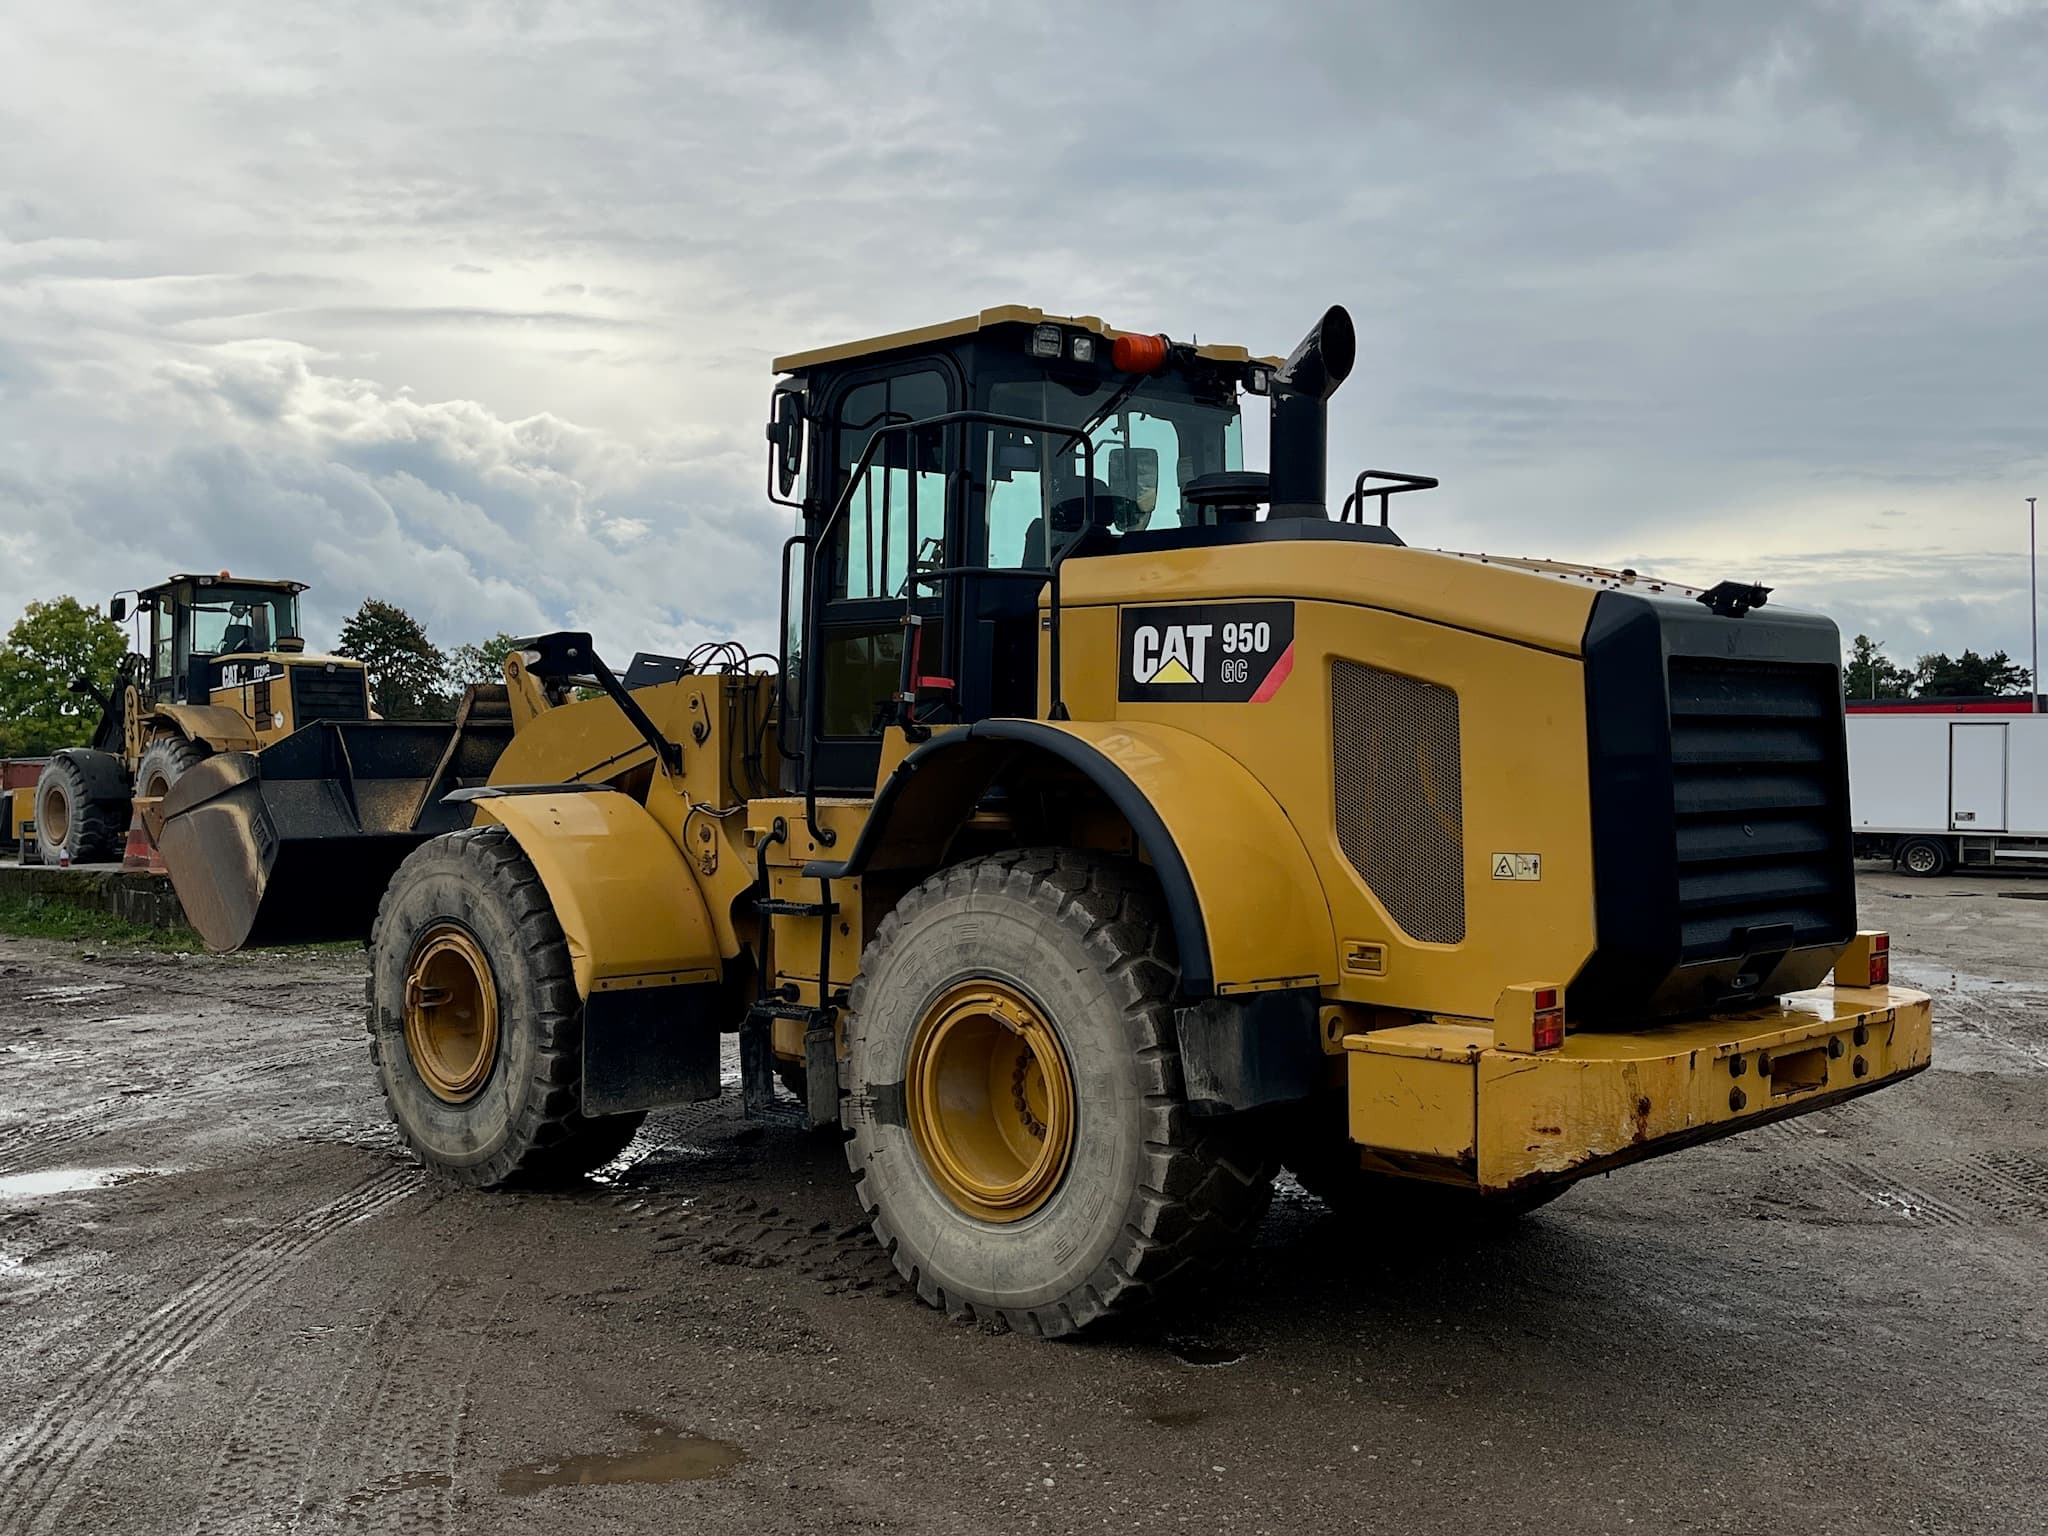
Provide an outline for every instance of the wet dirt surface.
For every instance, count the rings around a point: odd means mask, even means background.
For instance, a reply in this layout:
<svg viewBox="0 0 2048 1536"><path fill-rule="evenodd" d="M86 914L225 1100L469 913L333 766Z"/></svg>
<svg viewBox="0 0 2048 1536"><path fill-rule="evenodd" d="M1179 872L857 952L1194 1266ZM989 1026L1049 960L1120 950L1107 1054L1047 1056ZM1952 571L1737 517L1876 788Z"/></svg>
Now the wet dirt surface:
<svg viewBox="0 0 2048 1536"><path fill-rule="evenodd" d="M2043 1530L2048 1488L2048 916L2043 882L1953 876L1921 882L1866 870L1865 921L1892 930L1899 978L1938 993L1936 1069L1871 1098L1590 1181L1508 1233L1453 1242L1347 1229L1286 1186L1252 1256L1208 1296L1073 1345L1047 1345L961 1325L915 1304L860 1225L837 1148L824 1139L746 1123L731 1102L657 1116L607 1176L566 1194L489 1196L439 1187L412 1168L387 1127L362 1042L359 967L351 954L215 962L0 939L0 1531L101 1533L1026 1530L2023 1532Z"/></svg>

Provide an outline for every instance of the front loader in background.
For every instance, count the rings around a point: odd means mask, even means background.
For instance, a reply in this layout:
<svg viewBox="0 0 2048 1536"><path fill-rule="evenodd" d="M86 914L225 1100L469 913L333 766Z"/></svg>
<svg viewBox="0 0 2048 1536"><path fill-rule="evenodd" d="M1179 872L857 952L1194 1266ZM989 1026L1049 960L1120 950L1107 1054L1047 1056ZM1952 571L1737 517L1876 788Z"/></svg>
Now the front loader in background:
<svg viewBox="0 0 2048 1536"><path fill-rule="evenodd" d="M631 688L575 633L537 637L507 660L511 740L462 788L430 777L410 797L470 821L407 852L376 904L332 914L371 936L371 1040L394 1120L426 1164L486 1187L577 1175L615 1157L650 1108L719 1094L720 1037L736 1030L746 1110L837 1129L873 1230L925 1301L1060 1336L1215 1269L1248 1242L1282 1163L1354 1222L1524 1211L1596 1172L1871 1092L1929 1064L1929 1000L1889 984L1887 940L1856 932L1836 628L1737 582L1700 589L1623 572L1408 548L1388 524L1388 502L1434 480L1367 470L1334 517L1325 505L1326 405L1356 356L1349 316L1333 308L1286 361L1007 307L952 323L779 359L770 420L770 498L791 508L779 676L732 649ZM211 871L285 861L268 750L240 765L246 810L220 815L191 780L166 801L166 856L190 908ZM1244 469L1239 408L1248 395L1271 408L1271 469Z"/></svg>
<svg viewBox="0 0 2048 1536"><path fill-rule="evenodd" d="M34 819L43 863L90 863L119 858L136 802L153 807L186 771L218 752L252 752L282 740L312 720L369 720L368 674L360 660L307 653L299 622L300 581L235 578L225 569L216 575L182 573L134 594L139 647L124 659L110 694L81 679L73 690L91 695L101 710L90 745L56 752L36 783ZM131 619L126 595L111 600L108 615L117 623Z"/></svg>

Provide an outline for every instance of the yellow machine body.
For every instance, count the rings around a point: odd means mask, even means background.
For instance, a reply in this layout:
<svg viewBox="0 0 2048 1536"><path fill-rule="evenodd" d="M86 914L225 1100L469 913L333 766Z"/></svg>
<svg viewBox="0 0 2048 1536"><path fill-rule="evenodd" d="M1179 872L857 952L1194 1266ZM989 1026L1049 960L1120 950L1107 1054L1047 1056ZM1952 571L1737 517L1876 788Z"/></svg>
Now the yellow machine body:
<svg viewBox="0 0 2048 1536"><path fill-rule="evenodd" d="M1573 1034L1554 1052L1503 1050L1488 1025L1429 1021L1343 1035L1349 1132L1376 1167L1501 1193L1603 1170L1704 1139L1794 1115L1923 1069L1931 1058L1931 1003L1906 989L1831 987L1778 999L1767 1007L1634 1031Z"/></svg>
<svg viewBox="0 0 2048 1536"><path fill-rule="evenodd" d="M1217 972L1219 991L1255 983L1271 970L1258 957L1266 943L1292 941L1283 921L1302 900L1274 907L1271 888L1309 877L1323 910L1312 973L1346 1001L1442 1014L1489 1018L1501 988L1529 976L1570 977L1593 946L1584 683L1577 650L1599 577L1541 575L1490 562L1395 546L1276 543L1074 562L1063 589L1066 704L1079 721L1108 715L1134 734L1160 728L1196 740L1234 771L1232 784L1191 760L1157 775L1193 816L1236 825L1248 789L1281 813L1308 868L1269 835L1254 839L1266 852L1219 861L1202 899L1211 932L1240 936L1244 958ZM1407 937L1345 856L1332 799L1332 668L1346 660L1452 691L1459 707L1460 785L1466 938L1460 943L1424 942ZM1256 703L1118 702L1119 614L1140 603L1225 605L1274 593L1295 593L1292 669L1269 699ZM1496 881L1490 873L1495 851L1544 854L1539 881ZM1241 861L1268 878L1248 881Z"/></svg>
<svg viewBox="0 0 2048 1536"><path fill-rule="evenodd" d="M718 981L722 965L705 902L682 855L646 810L624 794L568 792L509 796L477 802L478 821L506 825L534 865L564 931L579 993Z"/></svg>
<svg viewBox="0 0 2048 1536"><path fill-rule="evenodd" d="M1185 873L1199 932L1178 929L1184 964L1198 947L1215 997L1312 988L1321 1001L1330 1082L1341 1086L1362 1166L1499 1193L1567 1179L1862 1093L1925 1067L1930 1055L1929 1001L1901 988L1818 989L1684 1020L1630 1019L1572 1031L1559 1050L1514 1049L1495 1021L1505 994L1533 976L1567 982L1596 948L1582 636L1596 595L1635 586L1639 577L1387 546L1276 543L1075 562L1063 593L1063 701L1071 719L1030 721L1034 744L1005 746L1008 782L1087 775L1126 785L1149 815L1132 818L1105 802L1079 807L1065 837ZM968 848L1000 844L1012 831L984 813L929 814L898 792L943 751L977 751L976 729L939 727L921 744L890 728L873 797L822 796L815 811L830 846L810 835L803 797L752 793L732 723L748 689L764 708L768 679L702 676L639 690L648 717L683 748L683 773L670 775L608 699L534 708L491 774L493 786L614 782L628 794L522 794L478 802L479 815L505 823L534 860L567 931L580 989L710 975L724 962L757 964L780 995L807 1004L845 989L859 971L864 943L897 895ZM1334 672L1360 664L1457 697L1457 759L1435 765L1455 780L1462 827L1462 936L1451 942L1408 934L1347 852L1332 789ZM1276 592L1295 595L1291 670L1256 704L1118 699L1120 619L1155 605L1255 603ZM864 841L882 850L862 873L830 881L830 918L791 910L758 919L744 899L763 868L770 899L794 908L828 899L814 871ZM802 1022L774 1022L775 1056L804 1060ZM1503 853L1525 862L1504 879L1495 867Z"/></svg>

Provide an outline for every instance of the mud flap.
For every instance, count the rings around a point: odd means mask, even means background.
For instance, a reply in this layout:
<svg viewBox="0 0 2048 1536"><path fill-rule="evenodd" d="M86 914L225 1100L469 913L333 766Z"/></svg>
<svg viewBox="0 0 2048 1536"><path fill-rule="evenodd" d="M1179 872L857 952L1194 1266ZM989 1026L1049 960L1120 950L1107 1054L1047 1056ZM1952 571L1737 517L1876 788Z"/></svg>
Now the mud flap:
<svg viewBox="0 0 2048 1536"><path fill-rule="evenodd" d="M720 1093L719 1052L720 984L703 983L595 991L585 1003L583 1042L583 1112L589 1116L602 1116L717 1098Z"/></svg>
<svg viewBox="0 0 2048 1536"><path fill-rule="evenodd" d="M1176 1010L1176 1027L1189 1112L1198 1115L1221 1114L1310 1098L1323 1081L1325 1062L1318 1027L1319 993L1303 988L1209 998Z"/></svg>

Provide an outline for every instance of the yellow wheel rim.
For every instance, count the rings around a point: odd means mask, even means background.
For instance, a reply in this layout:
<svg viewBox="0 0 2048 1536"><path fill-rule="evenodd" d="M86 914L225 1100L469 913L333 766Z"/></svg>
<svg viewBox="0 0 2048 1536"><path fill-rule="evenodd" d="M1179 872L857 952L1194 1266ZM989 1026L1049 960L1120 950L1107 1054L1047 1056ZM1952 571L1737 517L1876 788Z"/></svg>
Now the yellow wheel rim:
<svg viewBox="0 0 2048 1536"><path fill-rule="evenodd" d="M70 810L68 798L60 788L52 787L42 794L37 811L38 825L45 840L50 846L59 847L65 842L69 830Z"/></svg>
<svg viewBox="0 0 2048 1536"><path fill-rule="evenodd" d="M497 997L492 972L481 945L467 929L449 922L431 926L415 945L406 980L404 1015L406 1045L413 1066L430 1091L447 1103L464 1103L479 1093L494 1065L499 1037Z"/></svg>
<svg viewBox="0 0 2048 1536"><path fill-rule="evenodd" d="M1070 1158L1074 1133L1074 1093L1070 1071L1057 1038L1037 1009L1015 990L999 982L979 979L950 988L928 1009L913 1038L906 1081L907 1121L928 1172L951 1202L968 1215L989 1222L1016 1222L1042 1207L1060 1182Z"/></svg>

